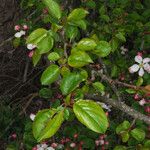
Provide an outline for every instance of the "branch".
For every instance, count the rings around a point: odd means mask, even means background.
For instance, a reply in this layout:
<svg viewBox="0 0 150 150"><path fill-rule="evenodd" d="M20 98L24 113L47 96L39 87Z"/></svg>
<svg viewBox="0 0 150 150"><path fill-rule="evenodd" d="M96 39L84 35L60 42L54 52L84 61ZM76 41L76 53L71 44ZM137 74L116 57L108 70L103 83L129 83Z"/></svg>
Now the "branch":
<svg viewBox="0 0 150 150"><path fill-rule="evenodd" d="M95 95L91 95L87 94L85 97L88 99L99 101L101 101L110 105L124 112L130 116L136 119L138 119L142 121L143 121L149 125L150 125L150 118L147 116L133 109L127 105L123 102L117 101L110 98L106 98L104 95L103 97L98 95L99 96Z"/></svg>

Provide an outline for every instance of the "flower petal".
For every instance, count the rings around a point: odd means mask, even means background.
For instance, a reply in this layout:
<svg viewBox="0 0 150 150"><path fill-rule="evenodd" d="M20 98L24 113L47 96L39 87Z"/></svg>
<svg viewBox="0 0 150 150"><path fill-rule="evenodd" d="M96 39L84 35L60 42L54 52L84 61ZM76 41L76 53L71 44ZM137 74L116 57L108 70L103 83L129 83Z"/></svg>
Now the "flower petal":
<svg viewBox="0 0 150 150"><path fill-rule="evenodd" d="M17 32L17 34L16 32L14 36L17 38L20 38L22 36L20 32Z"/></svg>
<svg viewBox="0 0 150 150"><path fill-rule="evenodd" d="M136 55L138 56L135 56L135 62L138 62L139 64L142 63L143 59L140 55Z"/></svg>
<svg viewBox="0 0 150 150"><path fill-rule="evenodd" d="M150 62L150 58L144 58L143 61L143 63L149 63Z"/></svg>
<svg viewBox="0 0 150 150"><path fill-rule="evenodd" d="M129 68L129 72L132 73L137 72L139 69L140 68L139 65L135 64L133 65Z"/></svg>
<svg viewBox="0 0 150 150"><path fill-rule="evenodd" d="M149 73L150 73L150 66L147 62L146 64L143 65L145 66L143 66L145 70Z"/></svg>
<svg viewBox="0 0 150 150"><path fill-rule="evenodd" d="M25 31L21 30L20 33L21 35L25 35L27 33Z"/></svg>
<svg viewBox="0 0 150 150"><path fill-rule="evenodd" d="M140 68L139 73L138 71L139 76L143 76L144 74L144 69L142 68Z"/></svg>

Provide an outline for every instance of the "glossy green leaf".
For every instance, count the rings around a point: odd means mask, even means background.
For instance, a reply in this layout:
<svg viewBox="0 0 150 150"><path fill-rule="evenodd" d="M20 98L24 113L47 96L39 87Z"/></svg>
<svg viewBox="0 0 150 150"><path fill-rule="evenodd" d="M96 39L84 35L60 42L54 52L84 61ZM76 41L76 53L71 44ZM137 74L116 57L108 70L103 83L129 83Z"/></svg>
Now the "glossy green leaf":
<svg viewBox="0 0 150 150"><path fill-rule="evenodd" d="M142 77L139 77L136 83L136 86L141 86L142 85L144 81Z"/></svg>
<svg viewBox="0 0 150 150"><path fill-rule="evenodd" d="M80 100L76 102L73 106L73 110L78 120L87 127L93 131L97 132L98 133L105 133L108 127L108 121L107 117L105 113L101 107L101 106L96 103L96 102L89 100Z"/></svg>
<svg viewBox="0 0 150 150"><path fill-rule="evenodd" d="M78 31L79 32L77 27L71 25L67 25L65 29L65 33L67 37L67 38L72 39L73 39L78 35Z"/></svg>
<svg viewBox="0 0 150 150"><path fill-rule="evenodd" d="M127 150L127 148L126 147L122 145L120 145L116 146L113 150Z"/></svg>
<svg viewBox="0 0 150 150"><path fill-rule="evenodd" d="M113 38L110 43L111 45L112 52L114 52L118 49L119 43L118 39L114 38Z"/></svg>
<svg viewBox="0 0 150 150"><path fill-rule="evenodd" d="M87 53L80 51L76 51L78 52L74 52L69 56L68 60L68 64L72 67L79 68L84 66L90 63L93 63L92 59L90 57Z"/></svg>
<svg viewBox="0 0 150 150"><path fill-rule="evenodd" d="M129 121L127 121L125 120L124 122L118 125L116 129L116 133L119 134L123 131L129 130L127 129L130 128L130 124Z"/></svg>
<svg viewBox="0 0 150 150"><path fill-rule="evenodd" d="M45 128L45 125L48 121L49 120L53 117L52 116L57 112L55 110L45 109L41 111L40 111L37 113L33 123L33 134L36 140L37 139L38 139L42 133L44 128Z"/></svg>
<svg viewBox="0 0 150 150"><path fill-rule="evenodd" d="M149 148L150 146L150 140L146 140L144 143L144 147L145 147Z"/></svg>
<svg viewBox="0 0 150 150"><path fill-rule="evenodd" d="M47 33L47 30L42 28L41 28L34 30L28 37L26 43L29 44L33 44L37 45L38 42L42 40L40 39L44 39L42 38L46 37Z"/></svg>
<svg viewBox="0 0 150 150"><path fill-rule="evenodd" d="M54 52L53 52L48 55L48 59L51 61L57 61L60 57L58 53Z"/></svg>
<svg viewBox="0 0 150 150"><path fill-rule="evenodd" d="M60 68L56 65L52 64L54 65L49 66L43 73L41 77L41 81L42 85L48 85L52 83L57 80L60 73Z"/></svg>
<svg viewBox="0 0 150 150"><path fill-rule="evenodd" d="M54 40L53 39L48 33L47 35L40 40L37 44L37 51L39 54L43 54L49 52L49 49L50 51L53 47Z"/></svg>
<svg viewBox="0 0 150 150"><path fill-rule="evenodd" d="M105 86L100 82L95 82L92 84L95 89L100 92L104 92L105 88Z"/></svg>
<svg viewBox="0 0 150 150"><path fill-rule="evenodd" d="M64 66L64 67L61 68L61 75L64 76L68 75L70 72L69 68L68 68Z"/></svg>
<svg viewBox="0 0 150 150"><path fill-rule="evenodd" d="M69 20L67 21L74 21L84 19L88 13L88 11L82 8L76 8L78 9L74 9L69 15L67 19Z"/></svg>
<svg viewBox="0 0 150 150"><path fill-rule="evenodd" d="M129 89L131 88L125 90L125 91L130 94L133 94L137 92L133 89Z"/></svg>
<svg viewBox="0 0 150 150"><path fill-rule="evenodd" d="M92 39L88 38L84 38L80 41L79 42L77 45L78 46L76 47L82 51L87 51L94 50L97 45L95 41Z"/></svg>
<svg viewBox="0 0 150 150"><path fill-rule="evenodd" d="M36 66L38 62L39 62L41 58L41 54L40 54L35 50L33 54L32 61L34 66Z"/></svg>
<svg viewBox="0 0 150 150"><path fill-rule="evenodd" d="M120 32L115 35L115 36L120 40L124 42L126 42L126 39L124 35L122 35L124 34Z"/></svg>
<svg viewBox="0 0 150 150"><path fill-rule="evenodd" d="M101 57L105 57L109 55L111 51L111 47L109 43L105 41L99 41L99 42L96 47L94 51L94 53Z"/></svg>
<svg viewBox="0 0 150 150"><path fill-rule="evenodd" d="M43 140L51 137L57 132L61 125L64 120L64 112L63 110L59 112L56 113L55 111L51 110L45 110L37 114L35 120L33 124L33 132L34 136L37 140L39 142Z"/></svg>
<svg viewBox="0 0 150 150"><path fill-rule="evenodd" d="M145 137L145 131L139 128L136 128L131 131L131 135L138 141L143 141Z"/></svg>
<svg viewBox="0 0 150 150"><path fill-rule="evenodd" d="M65 75L61 82L60 88L63 95L67 95L68 94L74 90L75 90L75 89L83 80L82 74L81 76L79 73L69 73L71 74L67 74L66 77Z"/></svg>
<svg viewBox="0 0 150 150"><path fill-rule="evenodd" d="M59 4L53 0L43 0L43 2L46 6L48 9L50 15L51 15L55 18L60 19L62 14Z"/></svg>
<svg viewBox="0 0 150 150"><path fill-rule="evenodd" d="M85 20L83 18L82 20L78 20L70 22L68 23L71 25L81 28L82 30L86 30L87 26L87 24Z"/></svg>
<svg viewBox="0 0 150 150"><path fill-rule="evenodd" d="M129 135L128 131L125 131L121 132L122 143L123 141L124 143L128 141L130 136Z"/></svg>
<svg viewBox="0 0 150 150"><path fill-rule="evenodd" d="M52 96L52 91L48 88L42 88L39 92L39 96L43 98L51 98Z"/></svg>

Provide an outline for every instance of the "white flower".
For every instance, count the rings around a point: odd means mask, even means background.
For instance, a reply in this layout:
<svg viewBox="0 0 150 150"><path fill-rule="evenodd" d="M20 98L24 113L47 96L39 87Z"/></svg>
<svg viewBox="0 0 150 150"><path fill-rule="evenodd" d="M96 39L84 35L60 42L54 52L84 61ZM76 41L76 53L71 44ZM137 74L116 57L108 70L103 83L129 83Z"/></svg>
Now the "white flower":
<svg viewBox="0 0 150 150"><path fill-rule="evenodd" d="M22 30L19 32L15 33L15 35L13 35L17 38L21 38L20 37L26 34L26 32Z"/></svg>
<svg viewBox="0 0 150 150"><path fill-rule="evenodd" d="M25 35L26 33L26 32L22 30L20 31L21 35Z"/></svg>
<svg viewBox="0 0 150 150"><path fill-rule="evenodd" d="M17 34L16 32L14 36L17 38L20 38L22 36L20 32L17 32Z"/></svg>
<svg viewBox="0 0 150 150"><path fill-rule="evenodd" d="M47 149L45 150L56 150L52 147L47 147Z"/></svg>
<svg viewBox="0 0 150 150"><path fill-rule="evenodd" d="M139 76L143 76L144 74L144 70L148 72L149 74L150 72L150 65L148 63L150 62L150 58L144 58L143 60L142 56L138 55L136 56L135 57L135 62L139 63L137 64L135 64L130 67L129 70L130 73L133 73L138 71L140 72L138 72Z"/></svg>
<svg viewBox="0 0 150 150"><path fill-rule="evenodd" d="M27 48L30 50L34 49L35 47L36 49L36 45L31 44L27 44Z"/></svg>
<svg viewBox="0 0 150 150"><path fill-rule="evenodd" d="M33 122L35 118L35 114L31 113L30 116L30 118Z"/></svg>
<svg viewBox="0 0 150 150"><path fill-rule="evenodd" d="M139 101L139 105L143 106L144 104L145 106L146 102L144 98L143 99Z"/></svg>
<svg viewBox="0 0 150 150"><path fill-rule="evenodd" d="M120 50L121 48L121 54L124 55L125 55L126 52L128 52L128 49L123 46L121 46Z"/></svg>

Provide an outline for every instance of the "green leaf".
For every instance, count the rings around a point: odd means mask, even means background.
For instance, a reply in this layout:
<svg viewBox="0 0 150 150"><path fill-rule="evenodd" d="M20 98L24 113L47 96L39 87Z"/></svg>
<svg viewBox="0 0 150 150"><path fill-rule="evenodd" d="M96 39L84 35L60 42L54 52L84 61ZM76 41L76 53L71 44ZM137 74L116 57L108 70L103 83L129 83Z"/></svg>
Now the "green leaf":
<svg viewBox="0 0 150 150"><path fill-rule="evenodd" d="M52 64L54 65L49 66L43 73L41 77L41 81L42 85L48 85L52 83L57 80L60 73L60 68L56 65Z"/></svg>
<svg viewBox="0 0 150 150"><path fill-rule="evenodd" d="M65 29L65 33L67 37L67 38L72 39L73 39L78 35L78 31L79 32L77 27L71 25L67 25Z"/></svg>
<svg viewBox="0 0 150 150"><path fill-rule="evenodd" d="M66 77L65 75L61 82L60 88L63 95L67 95L68 94L74 90L75 90L75 89L83 80L82 74L81 76L79 73L69 73L71 74L67 74Z"/></svg>
<svg viewBox="0 0 150 150"><path fill-rule="evenodd" d="M17 48L20 44L20 40L21 42L20 38L16 38L13 40L13 44L14 48Z"/></svg>
<svg viewBox="0 0 150 150"><path fill-rule="evenodd" d="M117 36L115 37L124 42L126 42L126 39L124 35L122 35L124 34L120 32L118 33L114 36Z"/></svg>
<svg viewBox="0 0 150 150"><path fill-rule="evenodd" d="M92 59L90 57L87 53L80 51L76 51L78 52L74 52L69 56L68 60L68 64L72 67L79 68L84 66L90 63L93 63Z"/></svg>
<svg viewBox="0 0 150 150"><path fill-rule="evenodd" d="M93 52L99 56L101 57L105 57L109 55L111 51L111 47L109 43L105 41L99 41L99 42L96 47L94 51Z"/></svg>
<svg viewBox="0 0 150 150"><path fill-rule="evenodd" d="M140 142L144 140L145 136L145 131L139 128L136 128L131 131L131 135L138 141Z"/></svg>
<svg viewBox="0 0 150 150"><path fill-rule="evenodd" d="M51 61L57 61L60 57L58 53L54 52L53 52L48 55L48 59Z"/></svg>
<svg viewBox="0 0 150 150"><path fill-rule="evenodd" d="M120 145L116 146L113 150L127 150L127 148L126 147L122 145Z"/></svg>
<svg viewBox="0 0 150 150"><path fill-rule="evenodd" d="M68 23L71 25L81 28L82 30L86 30L87 26L87 24L85 20L83 18L82 20L78 20L70 22Z"/></svg>
<svg viewBox="0 0 150 150"><path fill-rule="evenodd" d="M37 51L39 54L43 54L49 52L49 49L50 51L53 47L54 41L52 37L48 34L40 40L37 44L37 49L38 47Z"/></svg>
<svg viewBox="0 0 150 150"><path fill-rule="evenodd" d="M141 86L143 83L143 78L141 77L139 77L136 83L136 86Z"/></svg>
<svg viewBox="0 0 150 150"><path fill-rule="evenodd" d="M96 82L92 84L95 89L100 92L104 92L105 88L105 86L100 82Z"/></svg>
<svg viewBox="0 0 150 150"><path fill-rule="evenodd" d="M34 136L37 140L39 142L43 140L51 137L57 132L61 125L64 120L64 112L63 110L57 113L53 110L44 110L42 111L37 114L33 123L33 132Z"/></svg>
<svg viewBox="0 0 150 150"><path fill-rule="evenodd" d="M42 88L39 92L39 96L43 98L51 98L52 96L52 91L48 88Z"/></svg>
<svg viewBox="0 0 150 150"><path fill-rule="evenodd" d="M32 61L34 66L36 66L38 62L39 62L41 58L41 54L40 54L35 50L33 54Z"/></svg>
<svg viewBox="0 0 150 150"><path fill-rule="evenodd" d="M42 40L40 39L44 39L42 38L45 37L47 34L47 30L42 28L41 28L34 30L28 37L26 43L29 44L33 44L37 45L38 42Z"/></svg>
<svg viewBox="0 0 150 150"><path fill-rule="evenodd" d="M133 94L137 92L133 89L129 89L131 88L125 90L125 91L130 94Z"/></svg>
<svg viewBox="0 0 150 150"><path fill-rule="evenodd" d="M118 125L116 129L116 133L119 134L123 131L129 130L127 129L130 128L130 124L129 121L127 121L125 120L124 122Z"/></svg>
<svg viewBox="0 0 150 150"><path fill-rule="evenodd" d="M80 100L75 103L74 102L73 109L73 110L78 120L87 127L93 131L94 131L98 133L105 133L108 127L108 120L106 115L102 108L95 102L90 100Z"/></svg>
<svg viewBox="0 0 150 150"><path fill-rule="evenodd" d="M125 131L121 132L122 143L123 141L124 143L128 141L129 139L129 135L128 131Z"/></svg>
<svg viewBox="0 0 150 150"><path fill-rule="evenodd" d="M52 116L57 112L55 110L45 109L41 111L40 111L37 113L33 123L33 128L32 126L33 130L33 134L36 140L37 139L41 136L40 135L45 127L45 125L48 121L49 120L53 117Z"/></svg>
<svg viewBox="0 0 150 150"><path fill-rule="evenodd" d="M62 14L60 7L57 2L56 2L53 0L43 0L43 2L46 6L48 8L49 14L53 16L55 18L60 19Z"/></svg>
<svg viewBox="0 0 150 150"><path fill-rule="evenodd" d="M144 147L149 148L150 146L150 140L146 140L144 143Z"/></svg>
<svg viewBox="0 0 150 150"><path fill-rule="evenodd" d="M69 20L67 21L74 21L84 19L88 13L88 11L82 8L76 8L78 9L74 9L69 15L67 19Z"/></svg>
<svg viewBox="0 0 150 150"><path fill-rule="evenodd" d="M77 48L81 50L82 51L87 51L94 50L97 45L95 41L92 39L88 38L84 38L77 44Z"/></svg>
<svg viewBox="0 0 150 150"><path fill-rule="evenodd" d="M115 52L118 48L119 44L118 39L114 38L113 38L110 43L111 45L112 52Z"/></svg>

